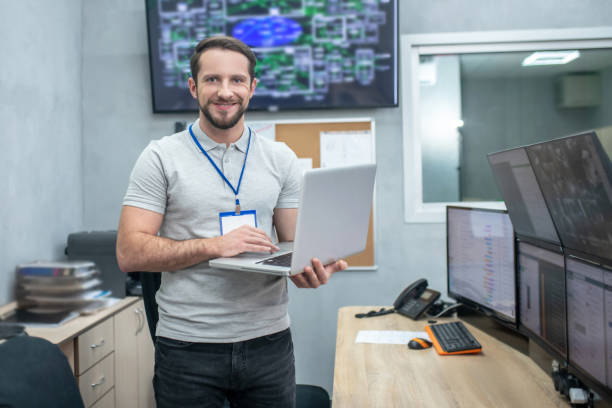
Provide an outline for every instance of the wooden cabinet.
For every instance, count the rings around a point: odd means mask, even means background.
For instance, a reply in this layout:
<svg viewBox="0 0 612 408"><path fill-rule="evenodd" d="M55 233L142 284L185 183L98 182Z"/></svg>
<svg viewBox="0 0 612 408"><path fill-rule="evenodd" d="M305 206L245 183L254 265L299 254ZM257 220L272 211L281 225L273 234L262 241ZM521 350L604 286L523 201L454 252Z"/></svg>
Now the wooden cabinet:
<svg viewBox="0 0 612 408"><path fill-rule="evenodd" d="M80 376L96 363L109 354L113 352L114 348L113 317L110 317L77 337L76 342L76 353L77 357L75 367L75 375Z"/></svg>
<svg viewBox="0 0 612 408"><path fill-rule="evenodd" d="M74 372L85 407L90 407L109 392L113 393L115 371L114 366L114 332L113 317L111 316L88 329L76 337L74 341Z"/></svg>
<svg viewBox="0 0 612 408"><path fill-rule="evenodd" d="M115 373L114 366L114 359L112 353L77 377L79 389L85 405L87 407L91 406L110 390L112 390L115 383L114 378Z"/></svg>
<svg viewBox="0 0 612 408"><path fill-rule="evenodd" d="M147 322L143 301L139 302L123 310L114 317L115 351L114 355L115 361L115 396L116 408L128 407L147 408L155 406L152 383L154 366L154 349Z"/></svg>
<svg viewBox="0 0 612 408"><path fill-rule="evenodd" d="M111 392L108 392L93 405L89 408L114 408L115 406L115 396L113 391L109 391Z"/></svg>

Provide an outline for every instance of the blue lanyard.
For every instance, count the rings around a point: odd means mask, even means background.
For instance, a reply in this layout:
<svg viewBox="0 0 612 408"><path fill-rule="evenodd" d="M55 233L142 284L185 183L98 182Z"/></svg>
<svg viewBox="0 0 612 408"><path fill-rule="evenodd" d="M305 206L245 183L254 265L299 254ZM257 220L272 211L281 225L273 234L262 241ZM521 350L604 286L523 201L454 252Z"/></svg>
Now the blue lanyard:
<svg viewBox="0 0 612 408"><path fill-rule="evenodd" d="M236 197L236 214L240 215L240 203L238 198L239 190L242 180L245 168L249 150L250 146L251 136L251 130L249 127L249 137L246 150L245 157L237 187L238 188L234 188L230 182L219 168L212 159L203 148L194 134L192 130L193 123L189 127L189 131L192 138L200 150L207 158L218 173L226 183L230 187L234 193Z"/></svg>

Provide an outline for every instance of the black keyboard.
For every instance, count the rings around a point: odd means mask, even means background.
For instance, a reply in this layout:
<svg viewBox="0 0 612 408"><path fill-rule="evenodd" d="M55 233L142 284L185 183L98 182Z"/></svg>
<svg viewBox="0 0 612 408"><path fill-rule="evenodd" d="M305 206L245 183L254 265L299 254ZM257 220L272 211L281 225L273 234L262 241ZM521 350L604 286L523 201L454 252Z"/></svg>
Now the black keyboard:
<svg viewBox="0 0 612 408"><path fill-rule="evenodd" d="M286 267L290 267L291 265L292 256L292 252L290 252L285 254L270 258L268 258L264 260L256 262L256 263L260 264L278 266Z"/></svg>
<svg viewBox="0 0 612 408"><path fill-rule="evenodd" d="M452 354L475 353L480 352L482 347L478 341L473 336L461 321L450 322L427 326L426 330L435 337L431 339L434 343L439 354Z"/></svg>

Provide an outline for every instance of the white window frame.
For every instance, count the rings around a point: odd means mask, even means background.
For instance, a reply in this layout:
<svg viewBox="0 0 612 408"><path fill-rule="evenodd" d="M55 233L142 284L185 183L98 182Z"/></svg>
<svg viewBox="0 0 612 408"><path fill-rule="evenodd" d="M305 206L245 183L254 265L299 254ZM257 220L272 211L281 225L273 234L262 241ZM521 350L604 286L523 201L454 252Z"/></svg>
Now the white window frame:
<svg viewBox="0 0 612 408"><path fill-rule="evenodd" d="M431 55L548 50L575 49L612 48L612 26L590 28L507 31L493 31L407 35L401 35L401 75L402 91L401 95L403 140L405 223L444 223L446 205L471 205L488 208L505 208L504 202L454 202L422 203L422 172L421 147L418 129L420 129L419 116L419 81L418 76L419 56L424 55Z"/></svg>

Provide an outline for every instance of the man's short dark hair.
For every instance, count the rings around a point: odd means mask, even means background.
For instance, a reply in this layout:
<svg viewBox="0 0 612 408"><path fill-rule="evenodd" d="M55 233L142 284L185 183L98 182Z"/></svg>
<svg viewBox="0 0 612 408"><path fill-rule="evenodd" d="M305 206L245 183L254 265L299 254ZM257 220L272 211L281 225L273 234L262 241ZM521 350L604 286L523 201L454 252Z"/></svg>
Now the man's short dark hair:
<svg viewBox="0 0 612 408"><path fill-rule="evenodd" d="M196 46L193 54L190 60L190 65L192 77L197 84L197 78L199 71L199 61L201 54L210 49L220 49L233 51L241 53L248 59L249 63L248 69L251 83L255 77L255 73L256 57L252 50L243 42L235 38L227 36L213 36L200 41Z"/></svg>

